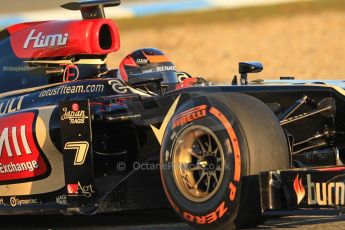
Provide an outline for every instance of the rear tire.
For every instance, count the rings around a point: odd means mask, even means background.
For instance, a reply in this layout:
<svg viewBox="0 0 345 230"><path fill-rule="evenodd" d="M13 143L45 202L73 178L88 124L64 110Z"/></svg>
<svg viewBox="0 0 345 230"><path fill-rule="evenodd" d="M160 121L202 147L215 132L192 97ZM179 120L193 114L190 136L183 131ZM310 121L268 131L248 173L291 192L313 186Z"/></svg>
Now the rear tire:
<svg viewBox="0 0 345 230"><path fill-rule="evenodd" d="M194 227L209 228L232 229L238 227L244 227L255 226L264 220L261 215L260 195L258 173L264 171L279 169L285 169L289 167L289 157L288 144L284 133L276 117L266 105L257 99L247 95L235 93L228 93L225 98L224 94L218 94L210 96L201 96L194 98L180 106L168 125L163 139L161 151L161 176L164 190L171 205L182 219Z"/></svg>

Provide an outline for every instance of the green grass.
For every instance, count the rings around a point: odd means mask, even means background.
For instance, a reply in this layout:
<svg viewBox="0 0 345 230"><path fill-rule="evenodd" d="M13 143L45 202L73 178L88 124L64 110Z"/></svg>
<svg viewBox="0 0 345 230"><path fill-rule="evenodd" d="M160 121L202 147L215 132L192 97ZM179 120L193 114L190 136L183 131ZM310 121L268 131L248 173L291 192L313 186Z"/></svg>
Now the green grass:
<svg viewBox="0 0 345 230"><path fill-rule="evenodd" d="M155 28L158 30L162 27L191 24L210 23L217 23L227 21L227 22L248 21L253 21L264 18L271 17L287 17L295 15L308 13L311 14L316 14L328 11L341 11L345 12L345 0L315 0L311 1L307 1L284 4L256 7L249 7L237 9L226 9L206 11L187 13L178 13L163 15L159 15L116 20L122 31L123 30L129 30L145 28Z"/></svg>

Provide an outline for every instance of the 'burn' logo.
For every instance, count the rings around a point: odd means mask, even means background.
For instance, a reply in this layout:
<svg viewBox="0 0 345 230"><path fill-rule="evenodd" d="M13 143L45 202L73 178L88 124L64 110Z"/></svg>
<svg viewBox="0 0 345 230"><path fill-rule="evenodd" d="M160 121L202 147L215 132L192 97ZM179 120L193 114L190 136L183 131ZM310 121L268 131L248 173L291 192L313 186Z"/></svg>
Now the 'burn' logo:
<svg viewBox="0 0 345 230"><path fill-rule="evenodd" d="M303 199L305 195L305 191L304 187L302 183L302 178L299 179L299 176L297 175L294 181L294 184L293 184L295 192L296 192L297 200L297 204L301 204L300 203Z"/></svg>
<svg viewBox="0 0 345 230"><path fill-rule="evenodd" d="M294 181L293 186L297 196L297 205L303 200L307 192L307 198L306 200L308 205L329 206L337 206L345 204L345 183L342 181L335 181L329 180L326 182L317 182L313 181L311 175L307 173L306 178L306 187L305 189L302 183L302 179L299 179L299 176L297 175Z"/></svg>

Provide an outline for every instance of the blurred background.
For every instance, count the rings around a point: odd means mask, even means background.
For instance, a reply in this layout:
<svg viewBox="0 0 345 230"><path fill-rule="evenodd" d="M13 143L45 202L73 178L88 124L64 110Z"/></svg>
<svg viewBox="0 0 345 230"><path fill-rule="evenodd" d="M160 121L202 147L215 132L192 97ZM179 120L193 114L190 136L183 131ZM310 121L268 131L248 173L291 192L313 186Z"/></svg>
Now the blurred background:
<svg viewBox="0 0 345 230"><path fill-rule="evenodd" d="M165 52L176 65L179 70L187 71L194 76L202 76L210 80L221 82L230 82L232 78L238 71L238 61L261 61L264 65L264 71L256 75L252 75L250 79L277 79L281 76L293 76L297 79L345 79L345 0L122 0L122 6L112 9L106 9L107 17L115 19L120 28L121 36L121 47L120 51L109 56L108 61L109 68L116 68L124 56L136 49L143 47L155 47ZM4 2L0 10L0 27L25 21L31 21L57 19L80 19L80 12L70 12L57 7L70 0L51 0L47 1L39 0L12 0Z"/></svg>

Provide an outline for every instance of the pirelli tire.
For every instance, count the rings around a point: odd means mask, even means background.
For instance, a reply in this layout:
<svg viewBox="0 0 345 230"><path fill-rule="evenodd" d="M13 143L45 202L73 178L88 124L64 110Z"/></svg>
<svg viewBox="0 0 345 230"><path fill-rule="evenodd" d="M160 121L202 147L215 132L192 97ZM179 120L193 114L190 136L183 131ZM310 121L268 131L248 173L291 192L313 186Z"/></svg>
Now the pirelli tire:
<svg viewBox="0 0 345 230"><path fill-rule="evenodd" d="M258 173L263 171L289 168L289 157L288 144L284 133L276 117L266 105L254 97L237 93L228 93L225 98L222 93L210 96L200 96L190 100L179 107L170 121L164 135L161 148L161 179L167 197L171 205L178 215L187 223L198 228L223 229L233 229L237 227L244 227L255 226L262 222Z"/></svg>

